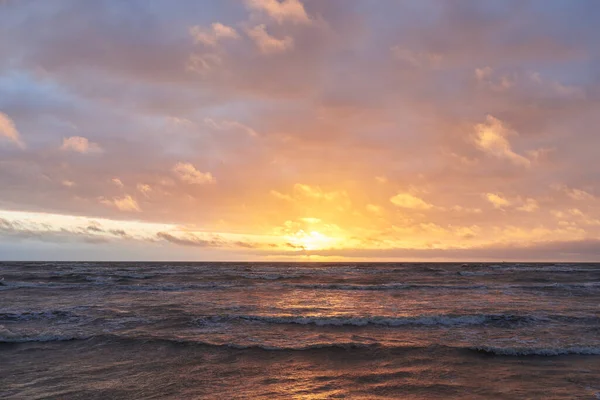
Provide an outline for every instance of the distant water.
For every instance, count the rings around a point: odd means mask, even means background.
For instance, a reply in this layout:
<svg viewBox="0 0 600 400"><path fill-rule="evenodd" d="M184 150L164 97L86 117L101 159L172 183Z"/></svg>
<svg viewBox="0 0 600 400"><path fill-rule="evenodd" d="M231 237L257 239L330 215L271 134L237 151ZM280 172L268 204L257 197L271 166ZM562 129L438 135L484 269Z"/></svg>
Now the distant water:
<svg viewBox="0 0 600 400"><path fill-rule="evenodd" d="M272 399L276 398L319 399L339 398L360 399L600 399L600 264L441 264L163 263L0 263L0 394L1 399Z"/></svg>

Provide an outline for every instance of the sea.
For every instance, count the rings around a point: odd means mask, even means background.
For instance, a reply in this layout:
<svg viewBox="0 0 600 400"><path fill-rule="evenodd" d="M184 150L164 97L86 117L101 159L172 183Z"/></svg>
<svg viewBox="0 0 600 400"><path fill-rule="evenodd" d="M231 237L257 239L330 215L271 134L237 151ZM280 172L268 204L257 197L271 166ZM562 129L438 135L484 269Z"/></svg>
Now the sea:
<svg viewBox="0 0 600 400"><path fill-rule="evenodd" d="M0 399L515 399L600 399L600 264L552 263L171 263L2 262L0 266Z"/></svg>

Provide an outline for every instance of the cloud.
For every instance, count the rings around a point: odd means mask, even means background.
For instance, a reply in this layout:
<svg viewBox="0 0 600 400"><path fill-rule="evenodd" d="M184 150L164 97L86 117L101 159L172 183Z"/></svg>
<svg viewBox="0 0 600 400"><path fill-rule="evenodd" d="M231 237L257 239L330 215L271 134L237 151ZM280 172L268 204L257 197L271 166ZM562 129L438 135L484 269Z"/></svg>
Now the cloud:
<svg viewBox="0 0 600 400"><path fill-rule="evenodd" d="M494 79L494 71L491 67L487 66L482 68L475 68L475 76L479 84L483 84L490 89L500 92L505 91L516 85L515 78L508 75L503 75Z"/></svg>
<svg viewBox="0 0 600 400"><path fill-rule="evenodd" d="M341 256L353 258L374 259L387 259L430 260L434 259L443 260L455 260L460 262L469 261L520 261L527 260L556 262L563 261L584 260L590 262L596 261L600 255L600 240L594 239L583 239L585 240L544 241L528 244L513 243L509 244L500 243L469 248L459 248L441 249L431 248L427 249L415 248L380 249L362 249L344 250L336 249L311 251L309 254L325 256Z"/></svg>
<svg viewBox="0 0 600 400"><path fill-rule="evenodd" d="M25 148L25 144L21 139L19 132L18 132L14 123L6 114L0 112L0 137L4 137L15 144L21 148Z"/></svg>
<svg viewBox="0 0 600 400"><path fill-rule="evenodd" d="M112 234L116 236L122 237L126 237L129 236L125 230L119 229L115 229L108 231Z"/></svg>
<svg viewBox="0 0 600 400"><path fill-rule="evenodd" d="M0 219L0 229L4 231L10 231L14 229L13 223L5 219L1 218Z"/></svg>
<svg viewBox="0 0 600 400"><path fill-rule="evenodd" d="M478 68L475 69L475 75L477 80L479 81L483 81L490 77L492 75L493 71L492 67L487 66L486 67Z"/></svg>
<svg viewBox="0 0 600 400"><path fill-rule="evenodd" d="M575 200L592 200L596 197L591 194L583 190L575 189L568 189L567 193L569 197Z"/></svg>
<svg viewBox="0 0 600 400"><path fill-rule="evenodd" d="M120 188L123 188L124 186L123 182L118 178L112 178L111 181L114 185Z"/></svg>
<svg viewBox="0 0 600 400"><path fill-rule="evenodd" d="M516 135L516 132L510 130L498 119L488 114L485 123L475 125L475 135L474 140L477 147L488 154L501 159L505 159L517 165L526 166L530 165L530 160L514 152L507 137L511 135Z"/></svg>
<svg viewBox="0 0 600 400"><path fill-rule="evenodd" d="M450 208L449 210L457 212L470 213L477 214L481 214L482 212L483 211L479 208L474 208L464 207L459 205L455 205L451 207Z"/></svg>
<svg viewBox="0 0 600 400"><path fill-rule="evenodd" d="M471 239L476 237L480 231L481 230L478 226L474 225L473 226L467 227L457 227L454 229L454 233L460 237L467 239Z"/></svg>
<svg viewBox="0 0 600 400"><path fill-rule="evenodd" d="M299 0L246 0L246 4L249 9L263 12L268 15L280 24L286 21L289 21L293 23L309 23L310 19L307 14L301 1Z"/></svg>
<svg viewBox="0 0 600 400"><path fill-rule="evenodd" d="M533 212L539 209L539 205L537 201L535 199L529 198L524 201L524 204L517 208L520 211L529 212Z"/></svg>
<svg viewBox="0 0 600 400"><path fill-rule="evenodd" d="M191 233L179 233L175 234L166 232L159 232L155 235L158 239L182 246L206 248L234 248L253 249L278 247L277 245L256 243L240 240L227 240L220 236L215 234L201 236Z"/></svg>
<svg viewBox="0 0 600 400"><path fill-rule="evenodd" d="M152 188L150 185L146 184L139 183L136 185L136 189L145 196L148 197L151 192L152 192Z"/></svg>
<svg viewBox="0 0 600 400"><path fill-rule="evenodd" d="M539 205L538 201L532 198L523 199L520 197L509 199L499 194L492 193L488 193L483 196L495 207L499 209L504 209L511 206L516 208L516 210L526 212L533 212L539 210Z"/></svg>
<svg viewBox="0 0 600 400"><path fill-rule="evenodd" d="M596 197L592 194L582 189L572 188L562 184L555 184L551 185L552 190L553 189L564 193L570 198L577 201L590 201L595 199Z"/></svg>
<svg viewBox="0 0 600 400"><path fill-rule="evenodd" d="M73 137L63 138L63 142L60 150L67 151L71 151L80 153L84 154L89 153L101 153L103 150L97 143L91 142L85 137L75 136L71 136Z"/></svg>
<svg viewBox="0 0 600 400"><path fill-rule="evenodd" d="M212 184L216 183L216 180L210 172L201 172L196 169L193 164L189 163L185 163L179 162L172 168L172 172L182 181L186 183L193 184L201 185L206 184Z"/></svg>
<svg viewBox="0 0 600 400"><path fill-rule="evenodd" d="M433 208L433 205L426 202L420 198L408 193L400 193L389 199L395 205L399 207L410 209L424 210Z"/></svg>
<svg viewBox="0 0 600 400"><path fill-rule="evenodd" d="M419 52L408 49L398 46L393 46L391 49L392 54L396 59L404 62L413 67L420 68L439 68L444 57L440 54L433 53L427 52Z"/></svg>
<svg viewBox="0 0 600 400"><path fill-rule="evenodd" d="M198 26L194 26L190 28L189 33L194 39L196 43L202 43L208 46L216 46L221 39L238 39L239 36L235 29L217 22L210 25L212 26L208 29Z"/></svg>
<svg viewBox="0 0 600 400"><path fill-rule="evenodd" d="M380 206L372 204L367 204L366 209L369 212L378 215L382 213L383 212L383 208Z"/></svg>
<svg viewBox="0 0 600 400"><path fill-rule="evenodd" d="M271 190L270 193L273 196L281 200L288 201L293 201L293 200L292 196L285 194L275 190Z"/></svg>
<svg viewBox="0 0 600 400"><path fill-rule="evenodd" d="M585 91L580 87L569 85L565 85L557 81L543 77L539 72L530 72L526 77L534 84L534 88L538 90L545 91L547 94L559 97L563 97L569 99L583 99L586 95Z"/></svg>
<svg viewBox="0 0 600 400"><path fill-rule="evenodd" d="M486 193L485 198L496 208L502 209L503 208L511 205L511 202L507 199L500 195L492 193Z"/></svg>
<svg viewBox="0 0 600 400"><path fill-rule="evenodd" d="M194 54L190 55L189 59L186 66L187 70L195 72L204 75L209 73L221 66L223 62L222 58L219 54L211 53L205 54Z"/></svg>
<svg viewBox="0 0 600 400"><path fill-rule="evenodd" d="M582 100L586 98L586 92L581 86L566 85L555 79L544 77L538 72L532 71L527 71L522 68L507 68L495 69L487 66L483 67L475 68L475 77L479 87L487 89L514 99L520 98L529 99L562 101L569 102Z"/></svg>
<svg viewBox="0 0 600 400"><path fill-rule="evenodd" d="M254 42L262 54L271 54L284 52L294 47L294 40L290 36L286 36L282 39L278 39L272 36L268 33L264 24L261 24L247 30L247 34Z"/></svg>
<svg viewBox="0 0 600 400"><path fill-rule="evenodd" d="M183 246L206 247L219 247L223 245L223 241L219 238L203 239L191 234L184 237L180 237L166 232L158 232L156 236L160 239L179 245Z"/></svg>
<svg viewBox="0 0 600 400"><path fill-rule="evenodd" d="M142 211L137 201L129 195L125 195L124 197L120 198L114 198L111 200L101 199L101 203L110 206L114 207L119 210L125 212L140 212Z"/></svg>
<svg viewBox="0 0 600 400"><path fill-rule="evenodd" d="M15 240L27 240L26 249L33 249L38 246L31 240L46 242L60 243L61 259L73 259L69 257L64 257L63 250L69 251L65 243L114 244L121 239L135 240L142 242L149 242L155 239L156 232L159 230L173 228L172 226L119 219L114 220L99 218L92 218L79 215L67 215L47 213L34 213L0 210L0 238L4 237ZM31 259L30 253L25 259Z"/></svg>
<svg viewBox="0 0 600 400"><path fill-rule="evenodd" d="M105 231L97 224L90 224L86 229L91 232L96 232L100 233Z"/></svg>
<svg viewBox="0 0 600 400"><path fill-rule="evenodd" d="M294 185L294 194L299 197L309 198L316 199L321 199L329 201L340 200L338 199L347 197L347 193L343 192L335 191L324 191L321 187L304 184L298 183Z"/></svg>
<svg viewBox="0 0 600 400"><path fill-rule="evenodd" d="M254 137L258 136L257 132L253 129L239 122L231 120L223 119L218 121L211 118L205 118L204 123L208 126L214 129L227 131L228 130L237 130L243 132L249 136Z"/></svg>

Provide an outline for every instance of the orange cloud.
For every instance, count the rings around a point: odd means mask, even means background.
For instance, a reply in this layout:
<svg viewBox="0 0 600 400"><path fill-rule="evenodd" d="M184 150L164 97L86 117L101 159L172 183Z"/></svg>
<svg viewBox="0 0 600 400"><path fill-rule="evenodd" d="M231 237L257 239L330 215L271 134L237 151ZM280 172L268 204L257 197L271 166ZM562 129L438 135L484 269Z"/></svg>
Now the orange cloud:
<svg viewBox="0 0 600 400"><path fill-rule="evenodd" d="M426 210L434 207L420 198L413 195L409 193L400 193L389 199L395 205L402 208L422 210Z"/></svg>
<svg viewBox="0 0 600 400"><path fill-rule="evenodd" d="M80 153L84 154L89 153L100 153L104 151L102 149L97 143L91 142L87 139L88 138L77 136L67 138L63 138L63 142L60 148L64 151L71 151Z"/></svg>
<svg viewBox="0 0 600 400"><path fill-rule="evenodd" d="M398 46L393 46L391 49L393 56L398 60L405 62L410 65L414 67L421 68L437 68L440 66L443 59L443 56L440 54L428 52L420 52L414 51Z"/></svg>
<svg viewBox="0 0 600 400"><path fill-rule="evenodd" d="M211 118L205 118L204 121L205 124L210 127L217 130L235 130L243 132L250 136L255 137L259 134L253 129L239 122L225 119L221 120L215 120Z"/></svg>
<svg viewBox="0 0 600 400"><path fill-rule="evenodd" d="M151 192L152 192L152 188L150 185L146 184L139 183L136 185L136 189L145 196L148 197Z"/></svg>
<svg viewBox="0 0 600 400"><path fill-rule="evenodd" d="M102 199L101 202L106 205L114 207L120 211L129 212L140 212L142 211L137 201L129 195L127 195L121 198L114 198L110 200Z"/></svg>
<svg viewBox="0 0 600 400"><path fill-rule="evenodd" d="M488 154L497 158L505 159L517 165L526 166L530 165L530 160L514 152L510 143L507 138L512 135L516 135L516 132L510 130L498 119L488 114L485 123L475 125L475 134L474 141L478 148Z"/></svg>
<svg viewBox="0 0 600 400"><path fill-rule="evenodd" d="M535 199L529 198L524 201L524 204L519 207L518 210L526 212L533 212L539 209L539 205L537 201Z"/></svg>
<svg viewBox="0 0 600 400"><path fill-rule="evenodd" d="M184 163L180 162L173 166L172 171L181 181L190 184L195 184L199 185L208 184L212 184L216 183L216 180L210 172L201 172L196 169L191 163Z"/></svg>
<svg viewBox="0 0 600 400"><path fill-rule="evenodd" d="M223 61L221 55L213 53L209 53L207 54L194 54L190 55L189 59L186 66L187 70L191 71L196 72L203 75L213 71L221 65Z"/></svg>
<svg viewBox="0 0 600 400"><path fill-rule="evenodd" d="M124 186L123 182L118 178L114 178L110 180L114 185L120 188L123 188Z"/></svg>
<svg viewBox="0 0 600 400"><path fill-rule="evenodd" d="M307 14L300 0L246 0L246 4L249 9L263 12L272 18L280 24L286 21L289 21L295 23L309 23L310 19Z"/></svg>
<svg viewBox="0 0 600 400"><path fill-rule="evenodd" d="M254 42L262 54L269 54L285 52L293 47L295 41L290 36L286 36L282 39L278 39L268 33L265 25L261 24L247 30L247 34Z"/></svg>
<svg viewBox="0 0 600 400"><path fill-rule="evenodd" d="M507 206L511 205L511 202L507 199L500 195L492 193L487 193L485 196L488 201L496 208L503 208Z"/></svg>
<svg viewBox="0 0 600 400"><path fill-rule="evenodd" d="M203 28L199 26L195 26L191 27L189 31L191 36L193 37L196 43L200 43L204 44L208 46L216 46L219 41L223 39L238 39L239 35L235 29L217 22L212 24L211 25L210 29Z"/></svg>
<svg viewBox="0 0 600 400"><path fill-rule="evenodd" d="M14 123L6 114L0 112L0 137L4 137L15 144L21 148L25 148L25 144L21 139L19 132L18 132Z"/></svg>

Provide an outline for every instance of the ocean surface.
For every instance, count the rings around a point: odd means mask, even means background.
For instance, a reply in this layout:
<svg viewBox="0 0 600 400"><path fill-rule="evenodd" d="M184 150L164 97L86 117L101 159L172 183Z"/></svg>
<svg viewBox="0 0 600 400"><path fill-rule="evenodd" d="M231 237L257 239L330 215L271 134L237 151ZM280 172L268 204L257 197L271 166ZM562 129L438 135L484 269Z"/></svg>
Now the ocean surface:
<svg viewBox="0 0 600 400"><path fill-rule="evenodd" d="M0 399L292 399L600 399L600 264L521 264L363 263L359 264L269 263L0 263L0 377Z"/></svg>

